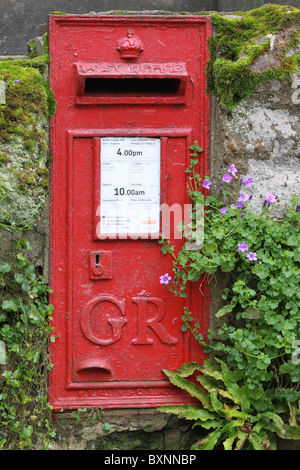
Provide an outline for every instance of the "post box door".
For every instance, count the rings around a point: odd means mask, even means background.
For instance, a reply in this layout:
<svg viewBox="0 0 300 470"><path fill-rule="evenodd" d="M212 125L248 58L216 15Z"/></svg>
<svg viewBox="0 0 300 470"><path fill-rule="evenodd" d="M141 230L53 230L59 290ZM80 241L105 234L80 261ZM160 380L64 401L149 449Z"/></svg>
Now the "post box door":
<svg viewBox="0 0 300 470"><path fill-rule="evenodd" d="M174 278L170 258L163 255L155 233L151 239L151 231L148 239L138 238L139 233L130 232L131 225L137 219L137 224L161 224L155 218L157 214L147 213L147 207L141 219L138 211L125 213L126 234L119 233L114 241L112 229L108 238L103 238L100 243L92 240L94 222L98 228L102 220L101 200L98 215L94 220L95 208L89 203L100 191L93 195L97 173L93 171L100 159L106 138L95 137L83 138L73 137L73 169L69 170L74 176L71 206L74 212L70 225L72 226L73 245L70 274L73 293L72 306L72 336L77 339L71 343L72 363L72 374L69 380L80 384L93 381L109 388L121 382L138 382L154 386L165 379L162 369L172 364L172 368L180 366L189 356L189 351L185 349L181 331L184 300L176 297L160 284L160 276L168 272ZM160 177L160 138L147 137L125 138L125 144L130 145L130 140L137 140L140 144L140 153L147 151L145 144L152 144L150 148L156 161L152 172L148 157L142 168L142 156L134 157L133 175L135 183L143 183L142 196L127 194L128 186L123 180L127 199L137 206L141 199L150 198L148 186L157 183L157 170ZM169 180L166 186L168 202L183 209L185 202L185 173L176 171L178 166L186 167L188 152L187 139L183 136L167 139L165 147L170 156L175 153L179 156L169 164L166 176ZM124 223L121 211L114 212L114 206L120 198L116 193L122 193L122 186L117 186L118 174L115 164L120 165L121 177L127 172L126 164L122 155L114 161L114 168L111 172L114 200L110 199L112 217L118 230ZM172 242L178 250L183 242L175 236L181 237L181 233L176 231L172 222ZM108 150L116 156L119 149L118 145ZM109 137L117 142L119 137ZM144 181L147 171L149 180ZM100 181L105 172L101 170ZM168 159L168 155L163 155L163 160ZM105 179L105 184L109 185L109 179Z"/></svg>
<svg viewBox="0 0 300 470"><path fill-rule="evenodd" d="M156 85L145 100L144 94L129 93L125 84L124 104L118 84L97 86L94 94L89 91L94 85L83 85L83 93L77 83L89 78L88 53L81 57L85 61L78 64L77 50L79 43L68 46L74 25L71 20L53 17L53 29L61 25L59 43L65 48L58 53L56 36L52 31L53 64L52 81L59 106L53 124L52 145L54 156L52 179L51 266L54 312L54 331L58 336L51 348L54 366L50 379L50 401L55 409L91 406L114 407L152 407L164 404L190 403L190 397L170 384L162 369L175 370L186 361L203 361L203 351L189 333L181 330L184 307L188 308L199 322L201 331L206 332L208 320L208 292L205 283L188 287L186 298L176 297L168 288L160 283L160 276L168 273L174 279L171 257L162 254L159 239L163 230L167 230L176 254L183 244L182 233L176 228L184 215L184 208L189 202L186 191L187 175L185 170L189 164L190 146L197 137L207 150L207 101L203 121L206 130L199 133L194 116L188 123L185 117L178 119L181 111L172 106L181 106L190 95L177 99L182 92L177 87L174 100L162 104L163 86L156 95ZM104 28L117 29L119 24L115 18L100 18L96 24L101 38ZM185 67L178 66L180 80L189 88ZM128 63L121 58L114 70L123 72ZM83 19L76 18L75 31L81 26L81 32L87 26ZM99 81L99 63L92 65ZM201 168L202 174L206 169L206 161L204 157ZM105 105L113 95L110 109ZM65 73L62 66L64 60L68 63ZM169 26L165 21L162 29ZM202 82L202 94L205 88Z"/></svg>

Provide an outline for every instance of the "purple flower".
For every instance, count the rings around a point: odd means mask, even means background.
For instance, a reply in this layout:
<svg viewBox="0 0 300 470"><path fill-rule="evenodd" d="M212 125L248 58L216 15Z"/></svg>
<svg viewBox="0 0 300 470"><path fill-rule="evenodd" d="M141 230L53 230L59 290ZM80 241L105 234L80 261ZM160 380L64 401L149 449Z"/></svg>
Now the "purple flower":
<svg viewBox="0 0 300 470"><path fill-rule="evenodd" d="M208 180L205 180L203 184L203 187L207 189L210 189L210 185L213 183Z"/></svg>
<svg viewBox="0 0 300 470"><path fill-rule="evenodd" d="M275 203L277 199L278 196L277 196L273 194L268 193L267 196L267 197L266 201L271 204Z"/></svg>
<svg viewBox="0 0 300 470"><path fill-rule="evenodd" d="M230 173L234 176L236 176L237 170L234 164L231 164L228 170L229 174Z"/></svg>
<svg viewBox="0 0 300 470"><path fill-rule="evenodd" d="M224 215L226 213L228 209L224 207L224 208L221 209L221 214Z"/></svg>
<svg viewBox="0 0 300 470"><path fill-rule="evenodd" d="M300 205L297 205L296 208L296 212L299 212L300 210Z"/></svg>
<svg viewBox="0 0 300 470"><path fill-rule="evenodd" d="M237 206L240 210L242 208L244 204L241 198L240 197L237 201Z"/></svg>
<svg viewBox="0 0 300 470"><path fill-rule="evenodd" d="M247 178L249 179L243 180L245 181L241 180L241 184L246 185L244 186L250 187L253 183L254 185L254 182L252 178Z"/></svg>
<svg viewBox="0 0 300 470"><path fill-rule="evenodd" d="M227 173L223 175L222 179L223 181L228 183L232 180L232 176L230 175L228 174L230 173Z"/></svg>
<svg viewBox="0 0 300 470"><path fill-rule="evenodd" d="M257 261L257 254L254 252L249 252L251 253L247 254L247 258L251 261Z"/></svg>
<svg viewBox="0 0 300 470"><path fill-rule="evenodd" d="M248 244L245 243L245 241L241 242L243 243L238 244L238 253L239 251L243 253L247 251L248 251Z"/></svg>
<svg viewBox="0 0 300 470"><path fill-rule="evenodd" d="M237 206L239 209L244 208L245 208L247 207L243 204L249 200L249 196L247 195L245 195L241 193L240 196L237 201Z"/></svg>
<svg viewBox="0 0 300 470"><path fill-rule="evenodd" d="M240 199L244 202L247 202L249 199L250 201L250 199L249 195L245 195L241 193L240 195Z"/></svg>
<svg viewBox="0 0 300 470"><path fill-rule="evenodd" d="M168 273L160 277L160 284L168 285L171 279L171 278Z"/></svg>
<svg viewBox="0 0 300 470"><path fill-rule="evenodd" d="M245 215L245 213L242 213L240 216L240 218L243 218Z"/></svg>
<svg viewBox="0 0 300 470"><path fill-rule="evenodd" d="M20 80L14 80L14 83L20 83Z"/></svg>

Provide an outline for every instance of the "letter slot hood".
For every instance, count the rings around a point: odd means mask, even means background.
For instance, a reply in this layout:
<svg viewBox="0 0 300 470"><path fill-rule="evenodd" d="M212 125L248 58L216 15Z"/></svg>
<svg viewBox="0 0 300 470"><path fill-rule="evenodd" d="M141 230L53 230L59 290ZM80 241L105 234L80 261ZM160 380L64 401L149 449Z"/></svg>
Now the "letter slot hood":
<svg viewBox="0 0 300 470"><path fill-rule="evenodd" d="M141 63L137 64L117 63L81 63L75 63L76 74L78 83L77 88L76 104L81 104L138 104L142 103L159 104L181 104L185 102L187 81L188 75L185 63L180 62L172 63Z"/></svg>

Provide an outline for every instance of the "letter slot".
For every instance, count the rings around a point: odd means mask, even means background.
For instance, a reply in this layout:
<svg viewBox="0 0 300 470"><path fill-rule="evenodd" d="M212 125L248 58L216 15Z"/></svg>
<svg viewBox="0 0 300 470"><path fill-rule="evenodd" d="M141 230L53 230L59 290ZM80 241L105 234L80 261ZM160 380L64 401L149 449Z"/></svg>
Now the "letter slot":
<svg viewBox="0 0 300 470"><path fill-rule="evenodd" d="M77 63L75 66L78 84L77 89L77 104L105 104L114 103L123 104L146 103L167 104L165 103L181 104L185 102L186 89L188 74L184 63L179 63L135 64L117 64L99 63L95 64L83 63Z"/></svg>

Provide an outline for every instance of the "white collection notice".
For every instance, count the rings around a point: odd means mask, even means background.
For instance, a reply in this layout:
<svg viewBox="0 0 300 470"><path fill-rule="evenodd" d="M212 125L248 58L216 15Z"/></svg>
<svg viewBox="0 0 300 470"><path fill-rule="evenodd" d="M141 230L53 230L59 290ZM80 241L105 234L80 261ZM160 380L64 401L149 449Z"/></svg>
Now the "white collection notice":
<svg viewBox="0 0 300 470"><path fill-rule="evenodd" d="M100 173L100 231L101 235L110 234L118 234L122 235L159 233L160 227L160 164L161 154L159 138L128 137L107 137L101 139Z"/></svg>

